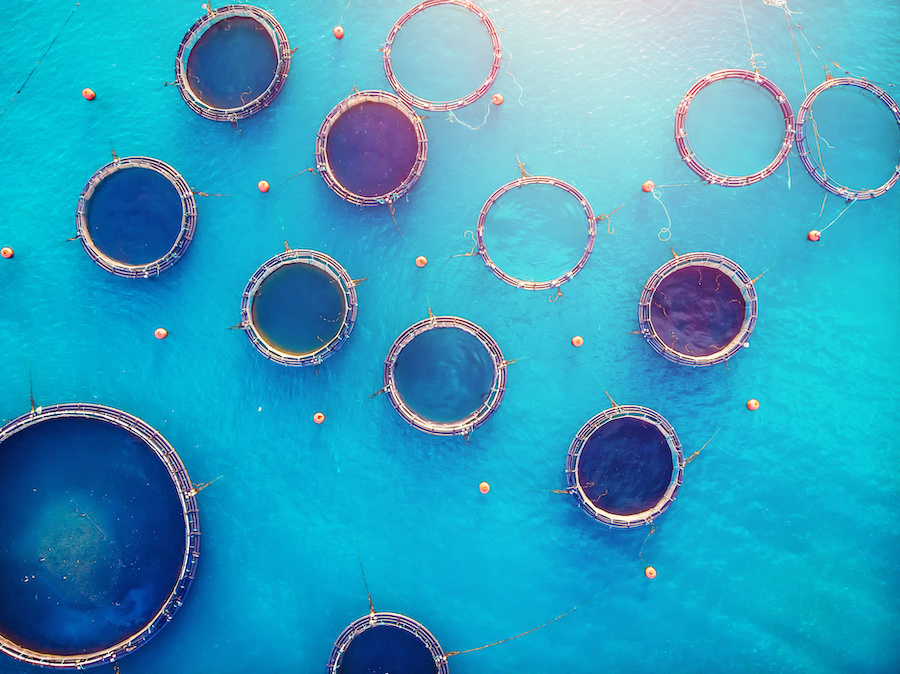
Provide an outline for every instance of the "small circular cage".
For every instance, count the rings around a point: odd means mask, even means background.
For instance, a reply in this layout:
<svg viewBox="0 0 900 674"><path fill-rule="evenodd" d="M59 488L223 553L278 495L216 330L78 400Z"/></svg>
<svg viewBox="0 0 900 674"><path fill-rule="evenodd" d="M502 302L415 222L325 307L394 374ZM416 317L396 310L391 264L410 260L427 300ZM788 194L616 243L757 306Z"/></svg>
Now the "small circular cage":
<svg viewBox="0 0 900 674"><path fill-rule="evenodd" d="M628 405L614 407L593 417L577 433L568 450L566 469L568 489L583 510L599 521L616 528L635 528L650 523L674 501L682 481L684 462L680 441L671 425L657 412L646 407Z"/></svg>
<svg viewBox="0 0 900 674"><path fill-rule="evenodd" d="M316 366L339 349L348 338L355 324L357 311L357 296L354 282L341 265L324 253L305 249L292 249L275 256L262 265L251 277L243 293L241 303L241 325L255 348L269 359L288 366Z"/></svg>
<svg viewBox="0 0 900 674"><path fill-rule="evenodd" d="M580 191L562 180L544 176L526 176L501 186L486 201L479 214L476 231L478 253L492 273L505 282L516 287L531 290L542 290L557 288L574 277L586 264L593 250L596 234L596 218L590 204ZM549 186L563 191L575 198L586 218L586 226L584 230L586 241L582 254L573 267L558 277L545 281L528 280L516 277L498 267L489 253L485 240L486 221L492 208L499 207L498 203L504 195L520 189L526 191L534 188L534 186Z"/></svg>
<svg viewBox="0 0 900 674"><path fill-rule="evenodd" d="M191 585L199 558L200 531L196 492L180 459L166 439L140 419L118 410L97 404L75 403L38 408L0 427L0 570L0 651L25 663L53 669L80 669L112 663L142 646L173 618Z"/></svg>
<svg viewBox="0 0 900 674"><path fill-rule="evenodd" d="M228 5L209 12L195 22L182 40L176 56L175 81L182 96L190 108L208 120L233 122L248 117L268 107L281 90L287 79L290 65L291 51L286 34L275 18L267 11L251 5Z"/></svg>
<svg viewBox="0 0 900 674"><path fill-rule="evenodd" d="M467 435L489 418L499 406L506 388L506 363L498 345L486 331L472 322L453 316L432 316L407 328L393 343L385 361L384 370L384 389L397 413L413 427L434 435Z"/></svg>
<svg viewBox="0 0 900 674"><path fill-rule="evenodd" d="M811 177L826 190L848 200L865 200L881 196L894 186L900 178L900 161L898 161L892 174L884 184L876 188L853 189L839 183L827 174L823 166L819 165L813 160L808 142L807 120L812 118L811 109L815 101L824 91L836 87L844 86L855 87L874 94L891 112L900 128L900 107L884 90L866 80L855 78L832 78L825 81L809 93L798 111L796 122L796 142L802 163Z"/></svg>
<svg viewBox="0 0 900 674"><path fill-rule="evenodd" d="M502 59L502 55L499 34L489 17L481 8L466 0L425 0L407 11L396 22L389 33L383 49L383 62L386 76L392 87L406 104L419 109L434 111L450 111L469 105L477 100L487 92L497 77ZM476 16L488 32L491 42L493 56L489 72L482 83L472 92L462 97L443 101L430 100L416 95L403 86L396 76L392 59L392 51L397 35L410 19L430 8L442 5L461 8Z"/></svg>
<svg viewBox="0 0 900 674"><path fill-rule="evenodd" d="M757 297L752 281L742 268L726 257L712 253L690 253L673 258L654 272L643 289L639 303L639 320L641 332L653 349L675 363L696 366L707 366L725 362L743 347L749 346L749 339L757 319Z"/></svg>
<svg viewBox="0 0 900 674"><path fill-rule="evenodd" d="M440 644L430 631L416 621L401 614L386 612L373 612L356 620L346 627L335 642L327 666L328 674L369 674L373 672L389 672L401 674L450 674L447 658Z"/></svg>
<svg viewBox="0 0 900 674"><path fill-rule="evenodd" d="M186 251L193 238L197 216L196 204L191 189L182 176L166 163L153 158L136 156L116 159L95 172L80 194L76 212L77 235L89 256L101 267L118 276L140 278L155 276L174 265Z"/></svg>
<svg viewBox="0 0 900 674"><path fill-rule="evenodd" d="M786 96L772 81L757 72L737 69L723 69L705 75L688 90L677 107L675 117L675 140L680 155L689 168L710 184L728 187L738 187L753 184L773 174L787 157L793 145L794 133L794 115ZM686 130L686 121L690 105L699 92L714 83L729 79L742 81L754 84L773 96L781 111L784 122L784 136L781 146L774 159L764 168L751 174L740 176L729 175L716 171L705 164L695 155L691 147Z"/></svg>
<svg viewBox="0 0 900 674"><path fill-rule="evenodd" d="M329 187L343 199L353 204L366 206L391 205L407 193L421 175L427 156L427 140L423 124L414 110L395 95L380 91L361 91L350 95L329 112L319 130L316 143L316 158L317 170Z"/></svg>

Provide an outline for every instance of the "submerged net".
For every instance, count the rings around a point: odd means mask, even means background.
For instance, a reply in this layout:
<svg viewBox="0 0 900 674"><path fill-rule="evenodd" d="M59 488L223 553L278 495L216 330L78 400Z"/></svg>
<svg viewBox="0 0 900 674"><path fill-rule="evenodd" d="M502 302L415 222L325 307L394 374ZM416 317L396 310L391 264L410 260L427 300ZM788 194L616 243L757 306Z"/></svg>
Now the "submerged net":
<svg viewBox="0 0 900 674"><path fill-rule="evenodd" d="M293 249L275 256L262 265L251 278L242 296L242 324L252 343L260 353L281 364L299 366L318 365L337 350L347 339L355 323L357 304L355 284L344 269L334 260L321 252L302 249Z"/></svg>
<svg viewBox="0 0 900 674"><path fill-rule="evenodd" d="M192 240L196 223L196 206L191 189L180 175L170 166L158 160L147 157L126 157L116 159L98 170L90 179L80 195L76 215L77 235L90 257L100 266L114 274L126 277L146 277L156 275L172 266L184 253Z"/></svg>
<svg viewBox="0 0 900 674"><path fill-rule="evenodd" d="M427 155L427 141L421 121L412 109L395 96L381 91L364 91L353 94L337 105L325 118L318 134L316 150L317 169L331 189L344 199L358 205L393 204L409 190L421 174Z"/></svg>
<svg viewBox="0 0 900 674"><path fill-rule="evenodd" d="M176 59L176 82L184 99L195 112L209 119L232 122L253 115L268 106L281 90L288 75L291 51L286 35L280 25L270 13L250 5L229 5L210 12L195 23L182 40Z"/></svg>
<svg viewBox="0 0 900 674"><path fill-rule="evenodd" d="M697 366L705 366L724 362L747 344L756 320L757 300L752 281L736 263L722 256L710 253L694 253L676 257L658 269L647 282L639 302L639 320L642 333L654 349L673 362Z"/></svg>
<svg viewBox="0 0 900 674"><path fill-rule="evenodd" d="M329 674L370 674L375 672L397 674L448 674L449 670L446 656L438 641L423 625L401 614L383 612L373 613L355 620L341 634L335 642L327 667Z"/></svg>
<svg viewBox="0 0 900 674"><path fill-rule="evenodd" d="M0 650L20 660L43 666L73 668L110 662L137 648L172 618L190 586L199 553L199 523L193 488L179 457L161 435L135 417L100 405L70 404L45 407L17 419L0 430L0 535L6 543L0 551L0 568L6 569L0 581Z"/></svg>
<svg viewBox="0 0 900 674"><path fill-rule="evenodd" d="M626 528L639 526L652 522L674 499L681 483L684 463L680 443L671 425L655 411L640 406L618 406L597 415L581 428L570 446L567 459L567 477L569 488L582 508L595 519L615 527Z"/></svg>
<svg viewBox="0 0 900 674"><path fill-rule="evenodd" d="M496 342L480 327L457 316L430 317L410 327L395 340L385 361L384 374L385 391L397 412L411 425L426 432L439 435L467 434L486 420L499 406L506 387L506 363Z"/></svg>

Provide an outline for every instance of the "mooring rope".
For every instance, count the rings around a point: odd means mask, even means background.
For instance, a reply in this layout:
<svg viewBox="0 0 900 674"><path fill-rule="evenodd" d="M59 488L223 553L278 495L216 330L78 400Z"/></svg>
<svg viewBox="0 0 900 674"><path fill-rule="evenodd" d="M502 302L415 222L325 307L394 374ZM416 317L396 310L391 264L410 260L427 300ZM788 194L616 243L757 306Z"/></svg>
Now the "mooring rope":
<svg viewBox="0 0 900 674"><path fill-rule="evenodd" d="M839 213L837 217L836 217L824 227L820 230L820 234L826 230L841 218L846 211L856 202L856 199L850 199L848 205Z"/></svg>
<svg viewBox="0 0 900 674"><path fill-rule="evenodd" d="M663 242L668 241L671 237L671 219L667 209L661 198L660 190L654 189L652 195L663 208L668 222L667 226L663 227L658 233L658 239ZM665 238L662 237L665 233Z"/></svg>
<svg viewBox="0 0 900 674"><path fill-rule="evenodd" d="M749 62L751 67L754 71L758 71L759 67L765 67L765 61L760 60L757 64L756 57L761 57L762 53L755 53L752 43L752 40L750 35L749 26L746 17L742 0L739 0L742 15L747 35L750 48L750 57Z"/></svg>

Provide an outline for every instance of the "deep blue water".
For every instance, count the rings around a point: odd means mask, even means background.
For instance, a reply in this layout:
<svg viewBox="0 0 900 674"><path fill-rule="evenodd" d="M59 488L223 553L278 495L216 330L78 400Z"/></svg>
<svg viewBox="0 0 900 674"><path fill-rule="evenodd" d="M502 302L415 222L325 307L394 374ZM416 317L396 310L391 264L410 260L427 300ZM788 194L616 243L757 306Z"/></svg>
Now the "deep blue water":
<svg viewBox="0 0 900 674"><path fill-rule="evenodd" d="M271 37L258 20L245 17L234 17L215 22L207 28L189 51L186 66L187 79L191 87L202 101L211 106L228 109L240 107L263 94L273 82L277 64L277 54Z"/></svg>
<svg viewBox="0 0 900 674"><path fill-rule="evenodd" d="M494 376L493 362L487 349L478 338L466 331L455 327L442 327L429 330L414 337L398 354L394 371L397 392L407 405L421 417L435 422L447 423L459 421L481 408L491 393Z"/></svg>
<svg viewBox="0 0 900 674"><path fill-rule="evenodd" d="M337 634L368 609L360 559L376 609L403 612L427 626L447 650L466 650L528 630L593 597L566 617L520 639L450 659L453 674L496 672L657 672L892 672L900 668L898 466L900 289L900 191L853 205L812 245L805 234L828 226L847 205L807 177L795 153L771 178L740 190L706 186L682 164L673 142L674 110L693 81L719 67L748 67L750 50L739 4L731 0L491 0L483 4L500 29L506 61L493 88L507 99L499 108L482 99L455 114L476 132L440 113L423 114L430 149L422 177L394 210L352 207L312 173L316 131L332 107L356 88L387 88L379 49L406 0L353 0L343 15L344 39L331 36L347 1L285 0L266 5L282 24L295 51L289 79L272 106L235 128L196 116L171 86L177 45L203 8L172 0L135 5L105 0L11 5L0 27L0 164L3 168L0 244L16 249L13 260L0 260L0 417L9 420L28 410L30 379L37 404L82 400L103 402L140 416L168 437L197 483L224 476L199 495L203 541L197 579L172 623L120 665L124 673L321 672ZM677 499L649 531L610 531L583 513L563 489L566 449L582 423L609 405L605 390L619 403L651 406L672 422L688 455L719 434L687 468ZM119 279L96 266L72 237L77 196L92 173L111 158L115 153L154 156L177 168L194 189L220 197L198 197L198 231L185 257L156 280ZM409 427L380 395L383 360L397 334L429 313L461 315L488 330L510 361L508 390L498 411L469 438L433 438ZM494 189L520 176L517 155L529 172L571 181L611 223L601 221L593 257L557 299L505 285L468 252L479 209ZM241 291L260 262L283 250L285 242L324 251L360 279L358 321L349 341L317 371L278 366L259 355L238 330ZM690 369L666 361L635 334L639 293L652 272L672 256L707 249L735 260L757 281L760 315L750 346L726 366ZM791 5L811 48L794 27L807 90L823 80L827 58L897 94L900 16L894 1L794 0ZM806 94L784 12L756 0L743 0L754 48L796 112ZM870 122L836 113L824 139L859 138L837 158L858 152L889 175L900 154ZM640 185L654 179L671 219L671 240L659 241L666 212ZM768 161L770 149L738 146L738 151ZM455 46L438 44L437 59L456 60ZM0 672L34 672L2 658ZM79 96L86 85L98 92L92 103ZM659 571L653 582L642 575L646 563ZM750 397L762 403L753 414L743 406Z"/></svg>
<svg viewBox="0 0 900 674"><path fill-rule="evenodd" d="M151 263L165 256L173 247L181 230L184 214L180 195L168 178L157 171L138 167L115 171L102 180L88 202L86 213L87 226L92 241L99 250L116 261L135 265Z"/></svg>
<svg viewBox="0 0 900 674"><path fill-rule="evenodd" d="M0 510L4 515L0 522L0 568L4 569L0 589L0 632L25 647L46 653L69 654L104 650L139 632L165 604L179 577L184 554L185 528L181 504L166 468L151 449L126 430L92 419L53 419L25 429L0 445Z"/></svg>
<svg viewBox="0 0 900 674"><path fill-rule="evenodd" d="M346 650L341 663L340 674L426 674L435 672L434 660L428 648L416 636L405 630L392 626L383 625L366 630L355 637Z"/></svg>
<svg viewBox="0 0 900 674"><path fill-rule="evenodd" d="M309 264L295 263L280 267L267 276L252 299L250 308L252 321L266 342L283 351L296 354L308 354L316 351L329 342L340 332L347 308L341 284L326 272Z"/></svg>

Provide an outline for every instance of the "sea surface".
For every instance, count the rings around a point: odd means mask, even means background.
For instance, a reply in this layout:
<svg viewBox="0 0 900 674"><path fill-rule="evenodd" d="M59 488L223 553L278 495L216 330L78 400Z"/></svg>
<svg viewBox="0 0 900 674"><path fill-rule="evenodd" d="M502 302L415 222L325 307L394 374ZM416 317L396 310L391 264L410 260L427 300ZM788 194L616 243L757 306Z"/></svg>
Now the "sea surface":
<svg viewBox="0 0 900 674"><path fill-rule="evenodd" d="M423 111L429 154L421 178L393 210L345 204L312 172L316 133L327 112L355 89L389 89L380 50L394 22L412 5L405 0L274 0L263 5L278 18L295 49L286 86L270 108L234 127L192 113L172 83L178 42L205 9L183 1L56 0L8 5L0 30L0 245L15 248L15 258L0 261L0 423L28 412L29 404L86 401L114 406L144 419L172 442L196 484L221 478L199 494L203 548L196 579L178 614L153 640L119 663L122 674L323 672L335 637L370 607L407 614L430 629L446 651L464 651L526 632L577 606L577 610L521 638L449 658L453 674L588 672L895 672L900 670L900 472L900 355L900 186L877 199L847 204L811 180L795 153L768 179L740 189L707 186L680 160L673 137L675 108L692 83L713 70L756 66L784 92L794 110L827 73L865 77L900 99L900 11L895 1L790 0L793 13L754 0L486 0L481 3L500 33L504 62L487 96L453 114ZM431 437L405 424L381 394L383 360L396 336L430 311L469 319L490 332L508 360L508 389L498 411L468 439ZM151 281L117 278L93 264L74 237L77 195L112 154L158 157L182 173L199 195L195 239L180 263ZM673 425L690 457L677 499L650 530L612 530L586 516L563 490L566 450L579 427L611 402L655 408ZM601 219L591 260L559 295L507 286L470 253L479 210L493 191L523 174L554 176L581 190ZM726 365L693 369L667 362L635 334L640 290L673 252L719 252L755 276L760 315L750 343ZM360 284L358 321L348 341L317 370L285 368L263 358L236 325L246 280L286 244L331 254ZM887 108L863 92L830 90L818 101L820 148L830 173L852 187L873 187L889 178L900 157L900 133ZM688 131L705 164L722 171L769 163L784 131L768 100L751 87L727 86L698 100ZM404 79L428 83L427 96L451 98L480 83L491 66L480 25L423 15L406 27ZM550 216L522 219L556 267ZM436 61L451 66L446 93L427 68ZM3 656L0 673L38 671ZM647 179L656 182L659 197L640 191ZM416 64L409 45L431 52ZM825 230L818 244L806 240L811 229ZM542 272L530 252L520 263Z"/></svg>

